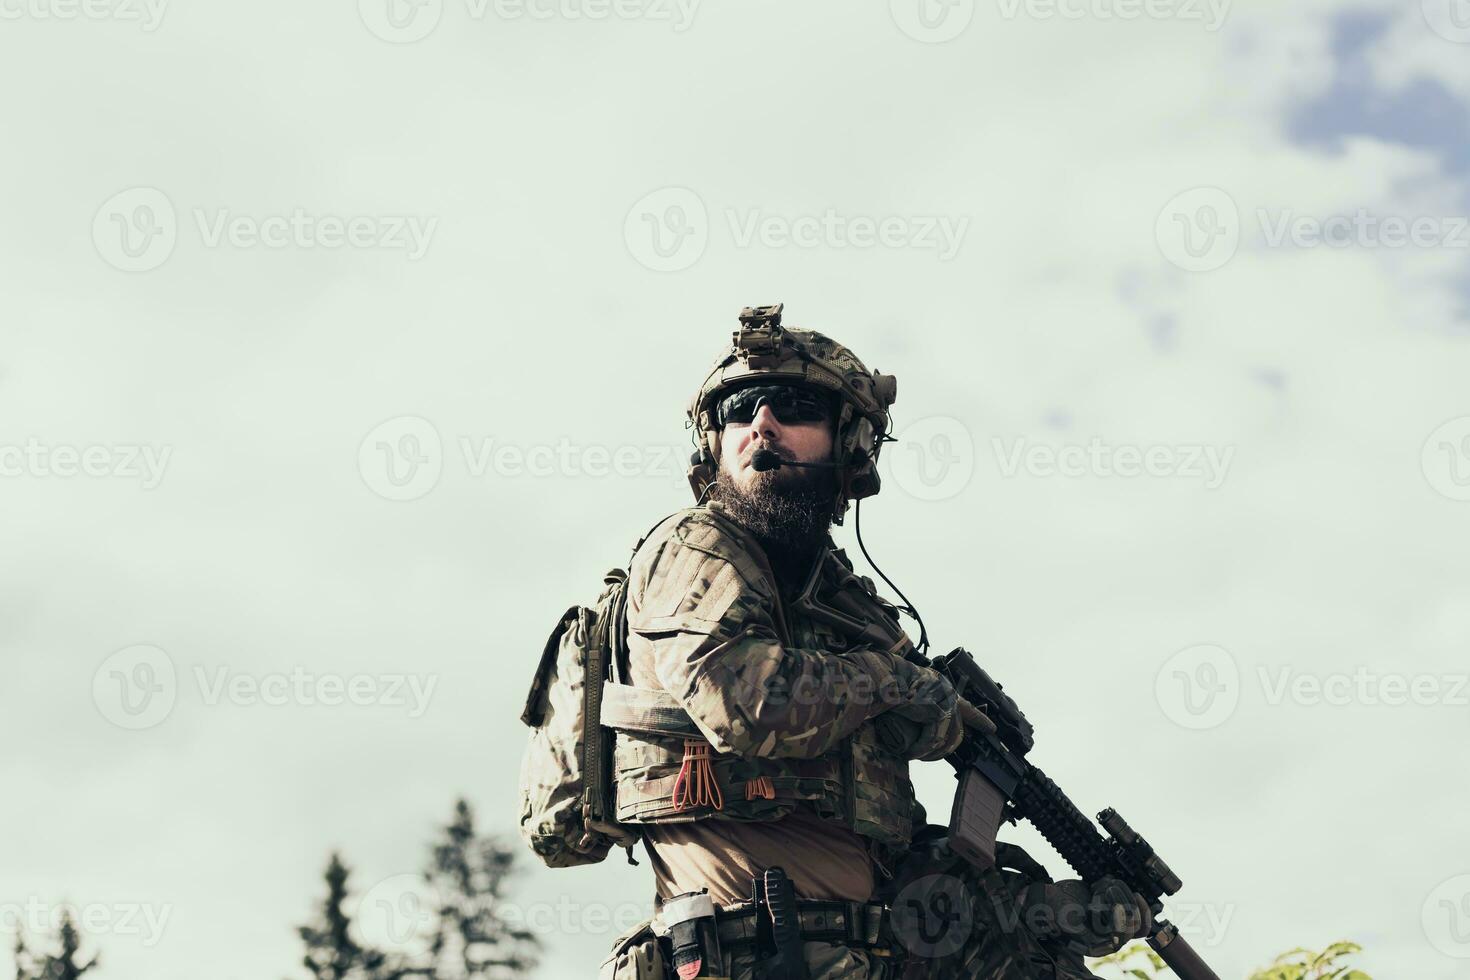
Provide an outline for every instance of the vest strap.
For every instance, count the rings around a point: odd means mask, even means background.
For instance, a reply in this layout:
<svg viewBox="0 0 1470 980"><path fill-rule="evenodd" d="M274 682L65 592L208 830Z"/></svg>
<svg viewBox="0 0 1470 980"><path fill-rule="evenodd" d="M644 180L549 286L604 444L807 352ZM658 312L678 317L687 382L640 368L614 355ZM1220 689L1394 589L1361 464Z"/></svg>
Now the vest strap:
<svg viewBox="0 0 1470 980"><path fill-rule="evenodd" d="M677 698L665 691L618 684L606 684L603 691L601 725L626 732L685 737L702 738L702 734Z"/></svg>

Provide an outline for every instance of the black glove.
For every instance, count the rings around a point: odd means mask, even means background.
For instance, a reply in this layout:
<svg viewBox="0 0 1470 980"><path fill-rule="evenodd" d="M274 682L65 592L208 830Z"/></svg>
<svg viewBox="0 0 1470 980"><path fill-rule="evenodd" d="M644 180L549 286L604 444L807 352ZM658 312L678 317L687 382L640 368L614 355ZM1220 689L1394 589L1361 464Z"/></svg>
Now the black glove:
<svg viewBox="0 0 1470 980"><path fill-rule="evenodd" d="M895 672L900 682L898 702L876 720L878 735L887 749L902 758L930 761L942 758L955 750L963 738L965 727L959 699L949 681L933 669L900 660Z"/></svg>
<svg viewBox="0 0 1470 980"><path fill-rule="evenodd" d="M1021 900L1025 921L1039 938L1061 941L1087 956L1100 956L1115 952L1132 939L1147 935L1153 925L1152 915L1147 902L1118 879L1104 876L1090 887L1083 881L1071 879L1053 883L1036 881L1027 886Z"/></svg>

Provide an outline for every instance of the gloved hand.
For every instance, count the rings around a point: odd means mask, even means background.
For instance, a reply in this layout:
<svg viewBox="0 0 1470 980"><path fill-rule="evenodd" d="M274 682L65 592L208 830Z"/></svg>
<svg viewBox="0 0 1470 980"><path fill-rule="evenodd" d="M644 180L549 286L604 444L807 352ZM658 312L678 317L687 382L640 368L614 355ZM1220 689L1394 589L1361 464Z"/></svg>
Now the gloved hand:
<svg viewBox="0 0 1470 980"><path fill-rule="evenodd" d="M965 729L960 700L948 680L932 669L900 659L895 665L898 701L875 721L879 736L888 750L903 758L930 761L942 758L959 747Z"/></svg>
<svg viewBox="0 0 1470 980"><path fill-rule="evenodd" d="M1058 882L1033 881L1020 896L1024 920L1038 938L1061 941L1087 956L1100 956L1115 952L1132 939L1144 936L1152 929L1153 919L1147 903L1118 879L1104 876L1091 886L1075 878Z"/></svg>

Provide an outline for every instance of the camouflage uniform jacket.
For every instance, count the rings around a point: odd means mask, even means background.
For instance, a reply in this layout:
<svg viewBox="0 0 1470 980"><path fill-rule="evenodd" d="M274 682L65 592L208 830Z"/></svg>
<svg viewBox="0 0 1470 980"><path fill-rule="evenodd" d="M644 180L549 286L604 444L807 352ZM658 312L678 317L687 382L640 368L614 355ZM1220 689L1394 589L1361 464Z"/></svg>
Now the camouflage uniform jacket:
<svg viewBox="0 0 1470 980"><path fill-rule="evenodd" d="M844 554L828 544L798 599L784 604L765 556L756 540L712 505L682 510L659 525L640 546L628 570L628 673L635 687L659 689L684 722L661 731L617 731L614 762L618 822L632 824L715 819L756 821L780 819L804 801L820 816L846 826L879 846L879 855L900 853L922 820L904 758L887 750L872 723L891 702L885 696L913 679L918 668L901 657L908 644L893 607L878 597L870 581L855 575Z"/></svg>

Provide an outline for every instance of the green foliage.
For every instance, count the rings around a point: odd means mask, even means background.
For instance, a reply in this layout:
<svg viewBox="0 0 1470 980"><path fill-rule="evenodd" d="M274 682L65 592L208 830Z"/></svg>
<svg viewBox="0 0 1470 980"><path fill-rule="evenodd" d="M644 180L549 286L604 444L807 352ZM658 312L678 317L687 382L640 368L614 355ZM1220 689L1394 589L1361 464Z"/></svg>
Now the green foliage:
<svg viewBox="0 0 1470 980"><path fill-rule="evenodd" d="M1371 980L1371 976L1342 961L1362 951L1357 944L1343 941L1334 943L1318 953L1300 947L1279 955L1270 966L1253 973L1247 980ZM1114 954L1089 961L1090 969L1110 968L1109 975L1116 975L1131 980L1152 980L1156 977L1174 977L1157 953L1142 943L1134 943Z"/></svg>
<svg viewBox="0 0 1470 980"><path fill-rule="evenodd" d="M1332 944L1320 952L1299 948L1281 954L1267 968L1254 972L1248 980L1372 980L1367 974L1341 961L1345 958L1361 952L1361 947L1351 942L1341 941Z"/></svg>
<svg viewBox="0 0 1470 980"><path fill-rule="evenodd" d="M1172 976L1161 958L1150 948L1142 943L1133 943L1110 955L1094 959L1089 962L1089 967L1095 970L1101 967L1114 967L1117 975L1134 980L1148 980L1156 976Z"/></svg>

